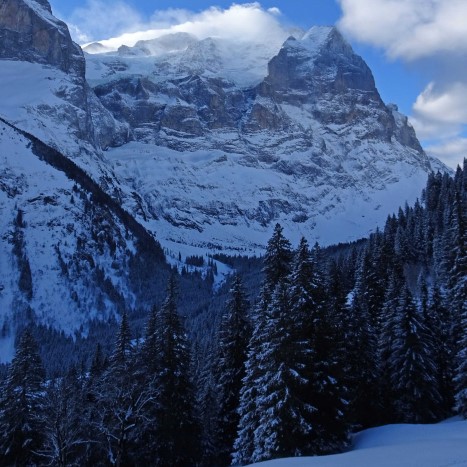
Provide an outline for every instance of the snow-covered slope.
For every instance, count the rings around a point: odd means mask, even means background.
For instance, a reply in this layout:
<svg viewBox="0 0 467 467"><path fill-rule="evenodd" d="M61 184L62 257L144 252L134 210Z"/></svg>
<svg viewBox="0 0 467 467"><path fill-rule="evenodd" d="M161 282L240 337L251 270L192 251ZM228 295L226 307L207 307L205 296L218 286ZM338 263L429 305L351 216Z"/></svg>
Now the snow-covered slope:
<svg viewBox="0 0 467 467"><path fill-rule="evenodd" d="M10 360L16 329L31 321L63 331L68 335L85 334L91 320L107 320L135 306L136 300L141 307L139 259L135 260L143 251L164 271L162 250L154 239L122 206L124 198L137 204L137 196L126 192L102 155L102 146L124 142L127 131L125 125L118 123L102 105L85 81L84 57L80 48L72 42L66 25L52 17L48 1L22 0L0 0L0 110L0 239L0 325L2 329L0 340L0 361Z"/></svg>
<svg viewBox="0 0 467 467"><path fill-rule="evenodd" d="M352 451L343 454L303 458L293 458L281 459L255 464L262 467L354 467L358 466L379 467L445 467L450 466L463 467L467 466L467 421L454 419L447 422L431 425L390 425L366 430L356 435L354 441Z"/></svg>
<svg viewBox="0 0 467 467"><path fill-rule="evenodd" d="M123 310L133 308L136 299L132 277L136 273L131 263L144 244L146 251L153 251L154 258L162 259L156 243L117 205L76 165L57 151L31 136L0 120L0 162L2 169L0 180L0 237L0 322L6 342L14 343L7 336L14 336L15 329L32 319L41 324L63 330L68 334L85 333L90 320L107 320ZM7 348L3 348L0 358L7 361L11 356Z"/></svg>

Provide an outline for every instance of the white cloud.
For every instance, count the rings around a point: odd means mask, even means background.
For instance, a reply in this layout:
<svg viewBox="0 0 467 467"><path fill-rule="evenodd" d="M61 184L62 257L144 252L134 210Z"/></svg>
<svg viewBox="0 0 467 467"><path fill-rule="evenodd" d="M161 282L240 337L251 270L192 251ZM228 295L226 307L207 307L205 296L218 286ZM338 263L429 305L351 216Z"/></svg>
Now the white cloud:
<svg viewBox="0 0 467 467"><path fill-rule="evenodd" d="M425 120L439 121L440 123L457 124L467 124L467 83L457 82L449 84L447 88L440 92L436 92L435 83L431 82L417 98L413 106L414 113Z"/></svg>
<svg viewBox="0 0 467 467"><path fill-rule="evenodd" d="M432 81L417 98L413 106L413 115L410 120L420 138L427 141L425 148L427 152L443 161L447 165L454 168L467 154L467 139L464 135L464 131L467 125L467 83L456 82L448 84L441 90L437 89L436 84Z"/></svg>
<svg viewBox="0 0 467 467"><path fill-rule="evenodd" d="M409 120L416 132L417 137L422 140L430 141L442 138L450 138L458 136L462 130L462 125L456 123L452 124L441 122L438 120L423 118L424 116L410 115Z"/></svg>
<svg viewBox="0 0 467 467"><path fill-rule="evenodd" d="M467 157L467 138L458 137L425 147L426 152L438 158L447 165L455 169L462 161L464 157Z"/></svg>
<svg viewBox="0 0 467 467"><path fill-rule="evenodd" d="M342 9L342 17L338 25L345 33L359 41L383 48L391 58L402 58L408 60L412 60L444 52L451 52L456 53L467 52L467 28L465 23L467 16L467 1L463 0L338 0Z"/></svg>
<svg viewBox="0 0 467 467"><path fill-rule="evenodd" d="M67 21L70 25L70 30L75 40L82 44L97 41L112 49L116 49L122 44L133 46L137 41L155 38L168 33L181 32L188 32L201 39L208 37L220 37L226 39L242 39L246 41L266 43L272 40L276 42L285 40L289 34L281 25L278 18L281 14L280 10L274 7L264 10L258 2L241 4L234 4L226 10L212 7L200 13L195 13L182 9L172 9L156 11L147 22L143 21L139 13L123 2L112 3L102 0L88 0L84 7L76 9Z"/></svg>
<svg viewBox="0 0 467 467"><path fill-rule="evenodd" d="M282 15L282 13L280 9L276 7L272 7L267 10L267 11L272 14L278 16Z"/></svg>

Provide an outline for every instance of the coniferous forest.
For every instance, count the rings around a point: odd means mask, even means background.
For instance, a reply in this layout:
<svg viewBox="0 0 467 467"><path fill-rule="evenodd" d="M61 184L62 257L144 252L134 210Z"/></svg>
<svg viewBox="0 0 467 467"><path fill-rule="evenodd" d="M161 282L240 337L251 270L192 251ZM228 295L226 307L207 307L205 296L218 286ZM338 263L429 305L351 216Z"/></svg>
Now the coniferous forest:
<svg viewBox="0 0 467 467"><path fill-rule="evenodd" d="M467 418L467 178L466 163L453 177L447 174L431 174L420 201L389 216L383 229L360 241L321 249L318 244L309 245L305 239L293 247L277 224L261 262L261 285L258 291L241 273L230 280L228 298L219 302L214 335L195 340L179 312L178 303L184 292L175 271L169 278L163 303L149 310L142 336L132 329L130 316L123 312L111 353L106 351L107 342L96 346L93 358L58 375L47 374L40 356L41 340L33 330L27 328L18 339L16 354L1 385L0 426L0 465L228 466L242 465L279 457L323 454L343 451L349 444L349 433L363 428L390 423L423 423L441 420L457 413Z"/></svg>

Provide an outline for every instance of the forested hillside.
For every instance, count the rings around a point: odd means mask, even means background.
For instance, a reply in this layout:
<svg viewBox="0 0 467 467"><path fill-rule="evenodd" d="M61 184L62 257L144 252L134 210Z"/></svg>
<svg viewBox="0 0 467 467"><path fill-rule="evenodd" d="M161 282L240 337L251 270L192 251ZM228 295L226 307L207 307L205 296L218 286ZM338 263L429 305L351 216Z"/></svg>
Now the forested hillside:
<svg viewBox="0 0 467 467"><path fill-rule="evenodd" d="M36 330L25 329L1 389L0 422L0 453L3 465L230 465L240 465L280 457L321 454L341 451L349 445L349 433L356 429L397 422L425 423L443 419L456 412L467 416L467 175L465 161L463 170L459 168L454 176L431 173L420 201L389 217L384 228L363 241L323 249L302 239L295 250L277 224L262 261L261 277L253 259L223 258L244 273L232 278L227 298L222 289L211 297L215 306L206 305L186 329L178 307L188 281L174 271L168 282L164 303L151 309L143 333L131 328L129 317L123 312L113 350L106 354L107 341L98 346L91 361L71 367L59 375L46 374L39 350L44 344ZM209 320L208 330L201 331Z"/></svg>

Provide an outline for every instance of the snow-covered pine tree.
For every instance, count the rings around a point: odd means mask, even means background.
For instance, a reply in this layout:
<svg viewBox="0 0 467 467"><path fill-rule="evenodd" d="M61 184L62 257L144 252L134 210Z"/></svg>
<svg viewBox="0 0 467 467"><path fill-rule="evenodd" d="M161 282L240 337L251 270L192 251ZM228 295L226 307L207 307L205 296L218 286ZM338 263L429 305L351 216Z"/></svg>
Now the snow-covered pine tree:
<svg viewBox="0 0 467 467"><path fill-rule="evenodd" d="M450 275L450 294L454 301L454 309L458 316L458 332L459 338L457 354L457 364L455 380L456 388L456 408L463 417L467 419L467 158L464 162L462 174L457 173L457 179L458 195L456 201L456 209L454 209L457 218L458 240L455 246L456 253L454 266Z"/></svg>
<svg viewBox="0 0 467 467"><path fill-rule="evenodd" d="M81 419L81 429L86 439L92 441L85 445L86 449L79 463L85 465L94 465L107 456L107 452L105 448L105 438L102 432L102 408L105 401L103 385L104 381L104 375L107 373L109 364L108 358L104 356L101 345L97 343L88 376L83 383L83 398L80 405Z"/></svg>
<svg viewBox="0 0 467 467"><path fill-rule="evenodd" d="M304 361L297 360L298 354L296 346L303 342L297 342L293 327L293 319L290 313L290 300L288 292L289 284L282 279L276 287L267 311L268 318L263 329L263 338L258 357L259 371L257 402L259 417L259 422L255 432L253 461L257 462L274 458L302 455L306 453L312 428L309 422L310 416L315 408L303 400L306 392L305 388L307 381L302 374L305 365Z"/></svg>
<svg viewBox="0 0 467 467"><path fill-rule="evenodd" d="M293 257L292 249L289 240L284 237L283 233L283 229L280 224L276 224L273 234L267 245L266 252L264 258L264 266L263 270L265 275L264 287L270 287L270 293L272 293L278 283L289 274Z"/></svg>
<svg viewBox="0 0 467 467"><path fill-rule="evenodd" d="M224 462L219 461L218 435L221 428L222 421L219 420L219 400L218 387L215 381L211 365L208 364L200 371L197 382L197 386L201 389L198 394L196 406L197 412L197 416L200 421L201 431L201 445L202 455L200 465L208 467L217 467L230 464L230 452L226 454L227 458Z"/></svg>
<svg viewBox="0 0 467 467"><path fill-rule="evenodd" d="M230 297L227 303L222 319L219 332L218 359L215 370L217 382L218 405L216 446L218 465L229 465L231 461L231 456L233 449L233 444L236 436L239 419L238 410L242 381L245 375L245 363L247 356L247 348L251 332L248 316L249 304L247 300L240 276L237 275L234 279L230 292Z"/></svg>
<svg viewBox="0 0 467 467"><path fill-rule="evenodd" d="M138 439L139 448L138 451L138 461L149 466L157 456L156 447L157 419L157 390L158 392L157 382L161 366L160 357L158 353L158 311L155 305L150 311L145 331L144 341L140 349L135 370L135 377L141 387L144 387L145 396L147 403L144 409L144 414Z"/></svg>
<svg viewBox="0 0 467 467"><path fill-rule="evenodd" d="M157 423L155 433L155 450L156 456L152 462L157 465L186 466L196 465L199 458L199 425L196 420L194 406L195 397L190 377L190 356L188 340L177 310L177 288L175 276L171 275L167 287L166 298L158 314L157 321L157 349L160 366L155 382L157 406L155 411Z"/></svg>
<svg viewBox="0 0 467 467"><path fill-rule="evenodd" d="M128 317L126 312L124 311L120 324L116 339L115 347L110 359L110 364L114 372L120 373L127 371L127 368L130 364L132 355L131 340L131 333L128 321Z"/></svg>
<svg viewBox="0 0 467 467"><path fill-rule="evenodd" d="M464 172L458 167L454 180L454 186L453 201L449 221L449 226L446 231L447 237L447 246L450 256L447 285L449 300L454 322L454 338L457 344L463 337L464 331L460 322L467 306L467 185L467 177L465 174L466 165L464 162Z"/></svg>
<svg viewBox="0 0 467 467"><path fill-rule="evenodd" d="M441 397L440 403L437 412L439 418L446 417L450 414L454 404L453 381L453 372L454 348L452 340L452 317L444 303L439 287L434 284L431 288L431 293L424 279L420 285L420 298L421 318L426 328L433 346L433 358L436 368L436 378L438 390Z"/></svg>
<svg viewBox="0 0 467 467"><path fill-rule="evenodd" d="M75 367L72 367L66 376L49 381L46 388L45 399L44 436L44 444L39 453L43 464L64 467L70 465L83 465L86 460L86 446L92 444L93 431L88 429L85 410L83 414L84 387L83 381Z"/></svg>
<svg viewBox="0 0 467 467"><path fill-rule="evenodd" d="M103 373L97 386L95 418L94 424L100 433L100 445L101 451L100 456L106 458L113 465L119 466L132 464L137 461L139 454L137 445L145 415L145 411L151 396L147 392L145 387L141 387L135 375L135 355L131 341L131 332L126 313L123 313L116 339L115 349L110 357L109 368Z"/></svg>
<svg viewBox="0 0 467 467"><path fill-rule="evenodd" d="M408 287L404 284L395 310L394 329L394 340L389 358L389 365L391 373L391 383L394 390L395 399L393 404L397 420L401 422L421 423L436 420L437 416L437 409L440 403L440 399L436 378L436 368L433 358L433 343L428 332L416 307Z"/></svg>
<svg viewBox="0 0 467 467"><path fill-rule="evenodd" d="M390 273L389 281L381 314L381 324L379 332L377 336L377 359L379 384L378 385L380 410L379 419L379 423L392 423L398 420L394 412L393 404L395 397L395 389L392 384L392 370L390 361L396 337L396 332L399 316L397 310L399 302L400 292L405 285L405 280L403 272L403 267L399 259L395 259L395 263Z"/></svg>
<svg viewBox="0 0 467 467"><path fill-rule="evenodd" d="M245 375L240 393L239 416L240 418L232 457L234 465L244 465L252 462L255 448L255 431L258 427L260 414L257 406L259 390L258 380L261 371L258 359L263 340L263 330L268 320L267 310L271 300L272 293L279 282L287 277L290 272L291 263L293 255L290 243L284 236L282 226L276 224L273 234L267 245L263 270L265 276L261 289L259 302L253 313L253 331L248 346L245 367Z"/></svg>
<svg viewBox="0 0 467 467"><path fill-rule="evenodd" d="M459 349L457 353L457 365L454 378L456 393L455 395L456 407L457 412L467 419L467 307L464 307L463 313L460 322L460 326L462 333L462 335L458 345Z"/></svg>
<svg viewBox="0 0 467 467"><path fill-rule="evenodd" d="M34 465L40 463L41 458L37 454L43 446L44 440L44 405L45 373L39 353L37 344L30 330L26 328L21 337L16 352L8 372L5 386L1 395L0 414L0 457L3 465Z"/></svg>
<svg viewBox="0 0 467 467"><path fill-rule="evenodd" d="M306 349L311 359L306 362L306 370L304 374L308 382L306 389L306 404L316 407L310 418L312 429L308 442L308 452L312 454L322 454L341 450L346 445L348 434L348 424L346 419L347 395L342 376L343 371L339 340L340 330L337 326L326 305L327 300L324 275L322 269L322 252L317 242L309 254L307 244L302 240L298 250L294 267L291 277L291 283L298 286L294 294L292 290L292 309L302 309L304 322L302 328L307 331L301 334L301 339L305 338L307 342L306 346L301 346L301 352ZM294 296L298 297L298 303Z"/></svg>
<svg viewBox="0 0 467 467"><path fill-rule="evenodd" d="M344 323L345 327L344 333L345 339L345 352L343 365L345 385L348 391L347 396L349 400L348 415L348 422L355 427L369 427L377 424L380 416L379 397L379 377L377 353L377 335L367 312L367 308L361 301L357 290L353 296L353 300L348 310L348 314Z"/></svg>

